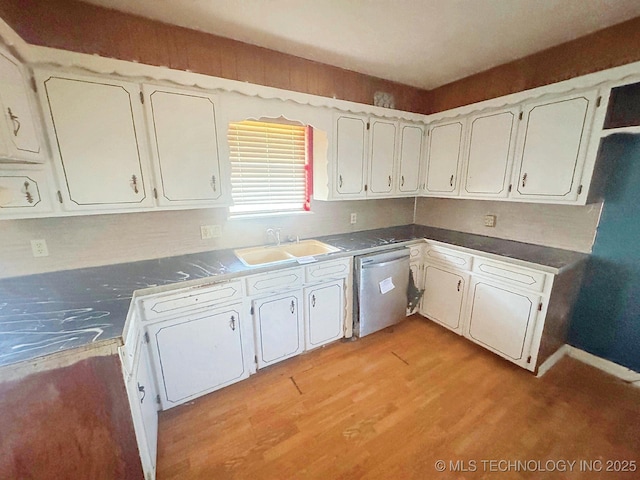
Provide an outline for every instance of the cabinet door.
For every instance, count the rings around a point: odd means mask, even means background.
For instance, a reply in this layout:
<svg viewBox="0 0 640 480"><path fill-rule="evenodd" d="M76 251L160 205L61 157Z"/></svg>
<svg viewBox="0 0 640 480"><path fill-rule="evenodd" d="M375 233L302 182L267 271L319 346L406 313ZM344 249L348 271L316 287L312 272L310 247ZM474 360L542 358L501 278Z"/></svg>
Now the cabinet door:
<svg viewBox="0 0 640 480"><path fill-rule="evenodd" d="M515 109L506 111L489 113L477 116L471 119L469 123L469 136L465 178L461 194L464 195L500 198L508 196L515 142L515 133L519 111Z"/></svg>
<svg viewBox="0 0 640 480"><path fill-rule="evenodd" d="M343 281L339 281L307 288L305 290L306 316L306 349L310 349L315 348L343 337L344 317L344 294Z"/></svg>
<svg viewBox="0 0 640 480"><path fill-rule="evenodd" d="M420 184L420 164L422 156L422 147L424 135L424 131L423 127L416 125L405 125L400 126L399 165L399 173L397 181L397 189L402 194L413 195L418 193Z"/></svg>
<svg viewBox="0 0 640 480"><path fill-rule="evenodd" d="M153 202L147 186L147 153L144 142L145 136L139 89L137 85L113 80L53 73L39 72L38 77L41 84L40 97L45 110L54 155L57 159L65 200L65 208L80 210L118 209L150 206Z"/></svg>
<svg viewBox="0 0 640 480"><path fill-rule="evenodd" d="M4 130L6 134L5 152L0 152L0 155L27 161L36 161L41 162L45 160L36 127L37 120L30 104L28 90L20 63L12 56L0 48L0 104L2 108L5 126Z"/></svg>
<svg viewBox="0 0 640 480"><path fill-rule="evenodd" d="M531 338L541 296L522 292L481 279L473 279L471 287L471 310L467 336L475 342L522 366L526 366L531 344Z"/></svg>
<svg viewBox="0 0 640 480"><path fill-rule="evenodd" d="M303 350L304 339L299 308L301 292L297 291L258 300L255 300L253 305L255 318L257 341L258 367L263 367L280 361L298 354Z"/></svg>
<svg viewBox="0 0 640 480"><path fill-rule="evenodd" d="M336 191L339 196L354 197L364 197L365 193L364 179L366 178L366 144L367 122L366 117L346 116L339 116L336 121L336 172L335 179Z"/></svg>
<svg viewBox="0 0 640 480"><path fill-rule="evenodd" d="M421 314L459 334L462 333L464 299L469 276L461 272L450 271L433 265L426 264L424 278L424 294L421 307Z"/></svg>
<svg viewBox="0 0 640 480"><path fill-rule="evenodd" d="M580 179L582 174L597 91L548 101L528 106L524 109L522 130L517 151L517 178L514 178L514 197L545 200L562 200L571 201L577 199Z"/></svg>
<svg viewBox="0 0 640 480"><path fill-rule="evenodd" d="M218 147L215 104L215 97L207 94L146 85L142 88L148 100L145 105L151 132L151 149L159 192L158 202L163 205L182 204L214 204L222 198L223 190Z"/></svg>
<svg viewBox="0 0 640 480"><path fill-rule="evenodd" d="M447 196L456 195L458 191L458 173L463 145L463 135L464 125L461 121L434 126L430 131L429 138L429 147L427 161L426 182L425 193L436 196Z"/></svg>
<svg viewBox="0 0 640 480"><path fill-rule="evenodd" d="M136 436L145 478L155 478L155 474L157 459L158 417L157 391L152 370L148 348L144 340L140 338L137 350L137 357L133 374L127 383L127 388L129 395L135 432Z"/></svg>
<svg viewBox="0 0 640 480"><path fill-rule="evenodd" d="M156 371L160 377L162 406L164 410L247 377L249 373L245 367L240 321L241 304L235 304L226 308L211 312L195 313L182 318L148 326L155 362Z"/></svg>
<svg viewBox="0 0 640 480"><path fill-rule="evenodd" d="M390 195L393 190L393 180L397 124L388 120L372 119L370 123L370 179L368 192L372 195Z"/></svg>
<svg viewBox="0 0 640 480"><path fill-rule="evenodd" d="M51 203L46 192L48 185L44 173L39 171L23 170L0 170L0 215L11 215L18 214L20 215L31 212L35 213L51 211Z"/></svg>

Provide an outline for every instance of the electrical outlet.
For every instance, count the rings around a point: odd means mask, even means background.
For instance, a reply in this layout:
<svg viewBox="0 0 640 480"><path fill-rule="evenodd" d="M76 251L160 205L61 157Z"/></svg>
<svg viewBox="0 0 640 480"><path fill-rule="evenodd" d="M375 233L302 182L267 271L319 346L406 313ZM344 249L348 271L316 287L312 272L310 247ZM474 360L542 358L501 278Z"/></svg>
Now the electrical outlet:
<svg viewBox="0 0 640 480"><path fill-rule="evenodd" d="M221 237L221 225L203 225L200 227L201 233L201 239L204 240Z"/></svg>
<svg viewBox="0 0 640 480"><path fill-rule="evenodd" d="M49 254L46 242L44 239L35 239L30 241L32 250L33 257L45 257L49 255Z"/></svg>
<svg viewBox="0 0 640 480"><path fill-rule="evenodd" d="M494 215L485 215L484 218L484 225L487 227L495 227L496 221L496 216Z"/></svg>
<svg viewBox="0 0 640 480"><path fill-rule="evenodd" d="M355 224L357 223L357 213L351 213L350 216L350 224L354 225Z"/></svg>

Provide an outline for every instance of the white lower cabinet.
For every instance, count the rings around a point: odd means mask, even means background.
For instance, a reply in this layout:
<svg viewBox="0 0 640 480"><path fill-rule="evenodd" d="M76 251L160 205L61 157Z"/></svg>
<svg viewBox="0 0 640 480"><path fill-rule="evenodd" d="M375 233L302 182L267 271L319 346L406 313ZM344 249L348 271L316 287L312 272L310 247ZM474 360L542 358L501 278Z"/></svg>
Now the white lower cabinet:
<svg viewBox="0 0 640 480"><path fill-rule="evenodd" d="M537 314L541 299L539 295L524 292L480 278L472 280L471 289L472 295L470 316L466 334L469 339L505 357L522 366L531 362L529 354Z"/></svg>
<svg viewBox="0 0 640 480"><path fill-rule="evenodd" d="M245 364L242 325L242 302L217 309L192 313L183 317L153 324L147 327L156 373L160 387L160 397L163 410L167 409L250 376L249 370Z"/></svg>
<svg viewBox="0 0 640 480"><path fill-rule="evenodd" d="M430 319L461 335L462 333L464 301L470 277L466 273L441 267L436 265L426 264L424 270L424 293L420 313Z"/></svg>
<svg viewBox="0 0 640 480"><path fill-rule="evenodd" d="M344 335L344 279L304 288L305 306L305 344L307 350L315 348L339 339Z"/></svg>
<svg viewBox="0 0 640 480"><path fill-rule="evenodd" d="M298 290L281 294L253 300L252 310L254 314L254 319L256 342L256 352L258 369L267 366L297 355L304 350L304 341L302 317L300 311L302 291Z"/></svg>

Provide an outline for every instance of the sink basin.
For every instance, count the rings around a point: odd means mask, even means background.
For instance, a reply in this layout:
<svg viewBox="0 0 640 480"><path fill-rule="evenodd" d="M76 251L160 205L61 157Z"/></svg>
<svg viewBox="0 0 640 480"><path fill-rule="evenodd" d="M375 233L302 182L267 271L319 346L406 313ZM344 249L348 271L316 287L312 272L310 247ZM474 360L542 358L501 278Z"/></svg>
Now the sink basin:
<svg viewBox="0 0 640 480"><path fill-rule="evenodd" d="M339 251L339 249L315 240L305 240L300 242L283 245L279 247L295 257L300 257L320 255Z"/></svg>
<svg viewBox="0 0 640 480"><path fill-rule="evenodd" d="M316 240L305 240L300 242L285 244L278 246L272 246L252 247L233 251L237 258L247 266L257 266L292 261L298 258L303 257L316 256L339 251L340 249L328 245Z"/></svg>

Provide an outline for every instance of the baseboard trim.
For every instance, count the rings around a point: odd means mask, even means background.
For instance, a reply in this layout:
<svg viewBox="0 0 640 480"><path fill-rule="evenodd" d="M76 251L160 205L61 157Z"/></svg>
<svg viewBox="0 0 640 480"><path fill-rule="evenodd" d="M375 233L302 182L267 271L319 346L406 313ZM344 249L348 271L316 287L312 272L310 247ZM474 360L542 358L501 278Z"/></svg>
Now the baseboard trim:
<svg viewBox="0 0 640 480"><path fill-rule="evenodd" d="M570 348L567 344L563 345L555 352L544 361L538 368L536 376L539 378L541 377L557 363L563 357L568 354Z"/></svg>
<svg viewBox="0 0 640 480"><path fill-rule="evenodd" d="M567 345L562 346L567 348L566 352L569 356L586 364L594 367L604 372L612 375L628 383L640 388L640 373L611 361L602 358L580 349Z"/></svg>

